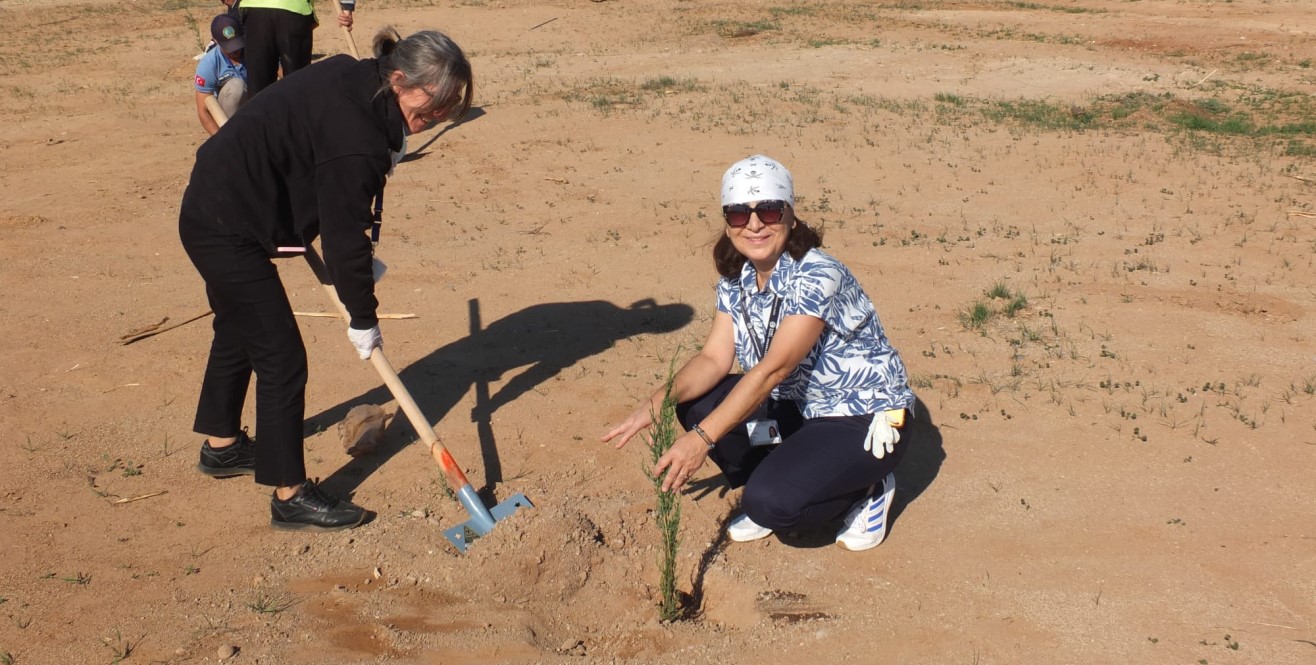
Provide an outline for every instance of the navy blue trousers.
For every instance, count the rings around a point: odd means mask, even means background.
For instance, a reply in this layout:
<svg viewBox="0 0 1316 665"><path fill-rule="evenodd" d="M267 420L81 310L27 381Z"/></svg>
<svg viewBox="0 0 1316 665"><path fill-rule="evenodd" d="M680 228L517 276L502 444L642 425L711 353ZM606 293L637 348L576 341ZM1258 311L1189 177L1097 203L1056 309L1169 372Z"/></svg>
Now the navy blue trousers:
<svg viewBox="0 0 1316 665"><path fill-rule="evenodd" d="M263 247L192 216L185 209L180 219L180 234L185 250L205 282L208 301L214 313L212 341L193 426L196 432L215 437L234 437L241 428L242 411L253 372L256 378L256 483L273 486L294 486L306 479L303 443L306 382L308 377L306 349L278 272Z"/></svg>
<svg viewBox="0 0 1316 665"><path fill-rule="evenodd" d="M806 531L819 528L840 517L874 485L895 469L911 441L904 440L909 428L904 429L894 452L879 460L862 447L873 415L804 419L794 402L770 402L746 420L769 418L776 419L784 441L776 446L751 446L744 422L718 440L710 456L733 488L744 486L742 509L755 523L774 530L787 531ZM677 407L678 418L687 429L703 420L720 404L743 375L730 375L707 394Z"/></svg>

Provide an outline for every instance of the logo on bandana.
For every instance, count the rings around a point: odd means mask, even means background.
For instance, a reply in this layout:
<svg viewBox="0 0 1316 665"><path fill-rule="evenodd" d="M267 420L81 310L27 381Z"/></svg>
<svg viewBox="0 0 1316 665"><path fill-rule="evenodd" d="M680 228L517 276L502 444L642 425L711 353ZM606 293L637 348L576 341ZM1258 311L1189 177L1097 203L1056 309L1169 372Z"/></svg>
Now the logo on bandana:
<svg viewBox="0 0 1316 665"><path fill-rule="evenodd" d="M225 26L222 31L222 35L224 39L232 39L236 34L235 29L231 26Z"/></svg>

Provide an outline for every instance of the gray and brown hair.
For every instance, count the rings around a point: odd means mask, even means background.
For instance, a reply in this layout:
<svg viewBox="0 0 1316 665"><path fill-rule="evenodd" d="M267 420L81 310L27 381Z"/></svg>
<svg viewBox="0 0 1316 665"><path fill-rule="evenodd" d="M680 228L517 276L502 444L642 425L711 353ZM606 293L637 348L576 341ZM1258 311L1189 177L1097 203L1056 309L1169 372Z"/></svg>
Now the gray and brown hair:
<svg viewBox="0 0 1316 665"><path fill-rule="evenodd" d="M474 86L471 64L459 46L446 35L438 31L428 30L417 32L404 39L389 25L375 35L373 42L373 54L384 63L385 80L380 92L389 89L392 71L400 72L403 78L402 87L423 89L432 96L430 103L420 111L428 113L448 107L447 119L463 119L472 105Z"/></svg>

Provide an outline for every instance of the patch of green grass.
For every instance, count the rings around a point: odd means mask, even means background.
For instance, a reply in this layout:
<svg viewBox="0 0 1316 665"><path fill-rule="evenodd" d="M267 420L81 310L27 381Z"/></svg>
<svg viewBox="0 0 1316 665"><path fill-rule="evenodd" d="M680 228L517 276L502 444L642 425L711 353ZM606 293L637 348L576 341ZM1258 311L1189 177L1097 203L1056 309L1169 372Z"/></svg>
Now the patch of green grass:
<svg viewBox="0 0 1316 665"><path fill-rule="evenodd" d="M978 330L982 328L993 318L995 313L989 305L980 301L974 303L960 314L960 318L962 325L971 330Z"/></svg>
<svg viewBox="0 0 1316 665"><path fill-rule="evenodd" d="M984 99L943 92L934 94L936 121L941 124L970 125L985 123L1017 126L1042 131L1083 131L1095 129L1118 129L1126 131L1168 133L1190 149L1223 154L1226 149L1245 149L1256 141L1278 138L1288 141L1273 148L1292 156L1310 156L1316 149L1316 97L1288 91L1258 88L1230 88L1220 95L1193 99L1178 98L1171 92L1156 94L1141 92L1095 97L1084 105L1040 99ZM891 102L883 105L886 110L903 114L920 113L927 109L910 104ZM1235 96L1225 99L1221 95L1232 91Z"/></svg>
<svg viewBox="0 0 1316 665"><path fill-rule="evenodd" d="M1240 114L1233 114L1220 119L1217 119L1205 114L1190 112L1171 115L1169 121L1173 124L1186 130L1235 135L1250 135L1256 132L1256 128L1247 116Z"/></svg>
<svg viewBox="0 0 1316 665"><path fill-rule="evenodd" d="M712 24L715 30L720 36L731 38L738 38L756 35L760 33L780 30L780 25L774 21L763 21L716 20Z"/></svg>
<svg viewBox="0 0 1316 665"><path fill-rule="evenodd" d="M204 50L205 46L200 37L201 33L200 29L194 17L193 17L189 11L184 17L184 21L189 31L193 36L197 50Z"/></svg>
<svg viewBox="0 0 1316 665"><path fill-rule="evenodd" d="M991 39L1015 41L1027 41L1041 43L1050 43L1066 45L1073 45L1086 43L1086 39L1080 36L1073 35L1018 32L1014 28L1006 27L980 32L982 37Z"/></svg>
<svg viewBox="0 0 1316 665"><path fill-rule="evenodd" d="M1105 9L1092 8L1068 6L1048 5L1044 5L1030 2L1020 2L1016 1L1006 3L1010 6L1021 9L1032 10L1049 11L1074 14L1089 13L1106 13Z"/></svg>
<svg viewBox="0 0 1316 665"><path fill-rule="evenodd" d="M1015 293L1003 282L997 282L989 289L984 293L990 300L1002 300L1006 303L1001 307L1001 312L1008 317L1013 318L1015 314L1027 306L1027 297L1021 293Z"/></svg>
<svg viewBox="0 0 1316 665"><path fill-rule="evenodd" d="M259 592L254 599L246 604L247 607L257 614L277 614L282 612L297 604L298 601L294 598L273 595L263 592Z"/></svg>
<svg viewBox="0 0 1316 665"><path fill-rule="evenodd" d="M790 16L811 15L815 13L817 7L807 6L794 6L790 7L771 7L767 11L775 17L784 16Z"/></svg>
<svg viewBox="0 0 1316 665"><path fill-rule="evenodd" d="M641 90L648 92L665 92L669 91L680 92L694 92L702 89L697 80L689 78L679 80L669 76L662 76L657 78L652 78L647 80L639 86Z"/></svg>
<svg viewBox="0 0 1316 665"><path fill-rule="evenodd" d="M645 93L665 94L672 92L702 92L706 90L695 78L677 79L668 75L648 79L642 83L609 78L594 79L561 93L561 97L567 101L587 103L594 109L608 115L618 107L644 107L646 98Z"/></svg>
<svg viewBox="0 0 1316 665"><path fill-rule="evenodd" d="M111 652L113 656L111 664L116 665L128 659L135 651L142 638L134 640L123 637L120 629L115 627L113 636L105 638L104 642Z"/></svg>
<svg viewBox="0 0 1316 665"><path fill-rule="evenodd" d="M1012 318L1020 311L1024 309L1028 304L1027 297L1022 294L1017 294L1007 300L1003 310L1006 316Z"/></svg>
<svg viewBox="0 0 1316 665"><path fill-rule="evenodd" d="M180 9L197 8L203 8L208 9L212 8L213 3L203 0L164 0L161 4L161 8L166 11L171 11Z"/></svg>
<svg viewBox="0 0 1316 665"><path fill-rule="evenodd" d="M613 110L617 106L638 106L642 101L638 86L631 82L608 78L598 78L589 81L575 88L570 89L562 93L562 98L570 102L586 102L593 108L606 114Z"/></svg>
<svg viewBox="0 0 1316 665"><path fill-rule="evenodd" d="M1012 101L989 101L980 109L983 115L995 122L1012 122L1047 130L1065 129L1074 130L1089 128L1095 125L1095 119L1090 113L1078 112L1070 105L1040 100L1021 99Z"/></svg>
<svg viewBox="0 0 1316 665"><path fill-rule="evenodd" d="M912 374L910 377L910 385L912 388L925 389L933 387L934 383L934 379L930 376L926 374Z"/></svg>

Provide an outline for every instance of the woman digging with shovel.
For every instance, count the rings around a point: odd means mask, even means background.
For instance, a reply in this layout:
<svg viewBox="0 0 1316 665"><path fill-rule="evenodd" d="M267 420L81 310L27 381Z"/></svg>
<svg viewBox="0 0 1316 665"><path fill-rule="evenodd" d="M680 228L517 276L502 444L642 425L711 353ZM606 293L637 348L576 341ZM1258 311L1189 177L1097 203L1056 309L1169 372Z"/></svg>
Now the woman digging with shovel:
<svg viewBox="0 0 1316 665"><path fill-rule="evenodd" d="M663 491L678 491L709 458L720 467L732 488L743 486L742 514L728 524L729 538L740 543L766 537L775 530L812 531L844 515L844 525L835 538L838 545L851 550L867 550L883 541L895 489L894 470L913 438L904 426L913 416L915 397L908 385L904 364L886 337L872 303L850 271L836 259L820 251L821 235L795 216L792 177L783 165L759 154L732 165L723 176L721 202L726 228L713 250L715 265L722 278L717 284L717 311L705 346L672 377L671 396L678 402L677 415L687 430L658 461L653 473L664 476ZM666 395L665 385L601 439L621 447L638 432L650 426ZM745 373L730 374L737 361Z"/></svg>
<svg viewBox="0 0 1316 665"><path fill-rule="evenodd" d="M375 59L357 60L343 54L297 72L253 99L201 147L180 209L180 235L184 248L203 279L214 315L214 334L193 428L207 437L201 446L199 470L215 478L255 473L256 483L275 487L271 501L272 526L283 529L337 530L358 526L368 517L365 509L326 493L305 476L303 433L307 363L305 346L272 258L300 254L318 235L328 272L351 318L347 334L362 360L383 344L376 313L371 233L377 233L371 203L382 195L386 177L405 151L405 134L423 131L443 119L464 117L473 95L472 68L460 48L441 32L423 31L402 40L388 27L374 38ZM240 427L242 410L252 373L256 375L256 427L259 445Z"/></svg>

